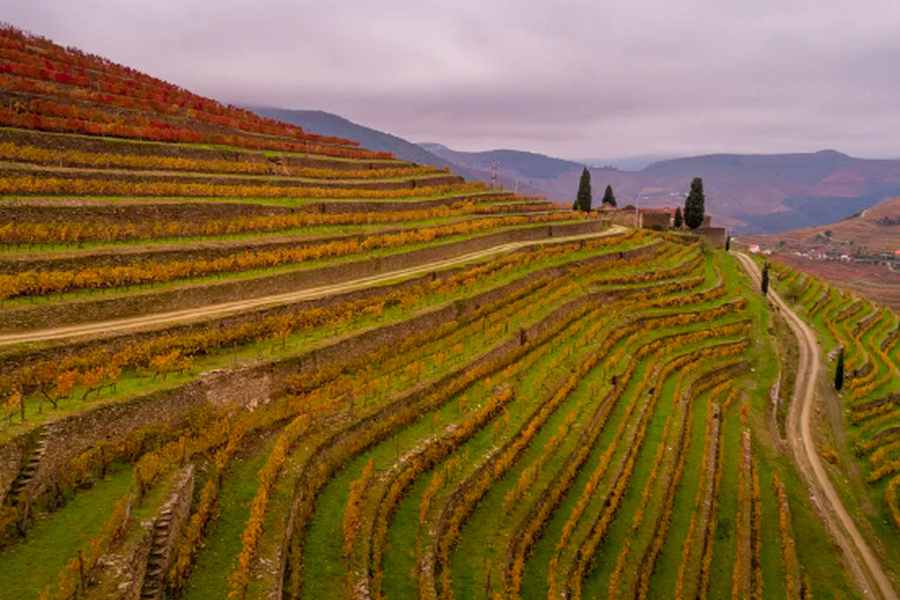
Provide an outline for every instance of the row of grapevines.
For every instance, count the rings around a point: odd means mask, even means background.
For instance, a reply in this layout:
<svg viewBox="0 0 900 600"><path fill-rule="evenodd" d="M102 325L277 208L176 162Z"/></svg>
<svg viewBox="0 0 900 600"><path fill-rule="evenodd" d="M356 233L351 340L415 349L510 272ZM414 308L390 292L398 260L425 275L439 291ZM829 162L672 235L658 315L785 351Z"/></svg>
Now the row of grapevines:
<svg viewBox="0 0 900 600"><path fill-rule="evenodd" d="M758 474L754 466L749 429L742 432L742 450L738 484L738 512L735 533L736 554L732 575L731 597L735 599L742 598L762 598L762 581L759 562L759 485Z"/></svg>
<svg viewBox="0 0 900 600"><path fill-rule="evenodd" d="M613 454L620 446L632 413L637 408L637 403L630 403L626 410L626 414L614 435L613 440L592 473L570 516L564 525L562 533L550 563L550 587L554 589L558 588L557 577L562 550L567 546L569 540L593 497L601 479L609 468ZM736 323L701 330L665 336L644 343L635 351L634 360L643 360L650 356L660 357L686 345L697 343L712 337L729 336L746 332L746 324ZM578 447L582 448L578 463L573 464L564 486L552 493L557 502L568 489L581 465L587 460L589 453L583 448L592 448L588 444L595 443L601 432L611 406L605 408L597 424L584 433L589 436L582 440ZM661 371L641 380L634 397L643 397L644 389L651 387L651 382L657 382L663 378L661 374L670 371ZM648 333L666 326L665 321L645 319L640 328L643 332ZM698 314L697 322L702 323L708 318L717 319L721 314L717 311L712 315ZM517 548L520 564L524 559L528 546ZM513 590L517 592L521 574L519 570L518 579L513 578ZM627 385L627 381L619 386L618 394L622 393ZM544 520L550 515L546 510Z"/></svg>
<svg viewBox="0 0 900 600"><path fill-rule="evenodd" d="M366 589L373 597L381 598L382 558L386 550L386 542L390 518L406 490L418 476L449 456L499 414L514 398L513 389L507 385L497 387L485 403L473 411L447 434L428 441L388 474L389 484L384 487L380 496L375 499L367 543L368 552L364 552L362 579L357 585L359 589ZM503 372L505 377L516 365L512 365Z"/></svg>
<svg viewBox="0 0 900 600"><path fill-rule="evenodd" d="M777 499L782 562L785 572L785 589L787 598L807 598L811 597L809 586L801 572L796 550L796 541L793 530L788 495L784 485L777 474L773 474L772 483Z"/></svg>
<svg viewBox="0 0 900 600"><path fill-rule="evenodd" d="M49 587L41 591L38 597L42 600L70 600L82 597L90 580L90 573L99 565L99 560L122 535L131 516L131 509L135 499L133 495L129 493L117 502L99 534L90 540L78 551L77 556L71 559L59 574L56 587Z"/></svg>
<svg viewBox="0 0 900 600"><path fill-rule="evenodd" d="M612 600L618 598L620 589L622 585L621 581L626 564L631 562L632 543L638 534L656 482L663 470L665 453L669 440L674 420L674 415L669 415L665 420L661 437L662 443L658 444L652 467L645 483L638 506L632 517L631 527L625 541L622 545L614 568L609 580L607 596ZM681 394L681 390L683 374L679 374L676 383L675 393L676 405L681 405L677 400Z"/></svg>
<svg viewBox="0 0 900 600"><path fill-rule="evenodd" d="M11 244L68 243L92 241L118 241L184 237L229 235L252 232L275 232L296 228L335 225L362 225L451 218L472 215L488 215L509 211L505 205L477 205L469 200L432 208L377 212L321 213L306 212L197 220L193 219L164 220L160 219L124 222L111 219L94 219L54 221L12 221L0 226L0 242Z"/></svg>
<svg viewBox="0 0 900 600"><path fill-rule="evenodd" d="M118 152L89 152L77 150L54 149L11 142L2 142L0 146L0 160L44 165L158 171L186 171L190 172L288 176L315 179L336 180L412 178L438 174L447 174L450 170L424 165L402 164L398 166L373 166L369 168L329 168L301 166L285 162L274 162L253 154L246 154L249 160L206 159L147 154L130 154Z"/></svg>
<svg viewBox="0 0 900 600"><path fill-rule="evenodd" d="M626 454L610 485L605 508L591 526L589 533L575 551L573 562L566 576L566 587L571 598L580 598L582 593L582 583L591 563L591 559L600 543L602 542L627 490L636 463L638 452L642 446L650 419L660 392L660 387L655 387L649 401L644 407L639 419L634 441L626 450ZM748 343L744 340L736 342L727 342L705 347L699 350L672 359L661 369L659 380L663 380L671 373L695 367L711 359L725 358L739 354L746 349Z"/></svg>
<svg viewBox="0 0 900 600"><path fill-rule="evenodd" d="M712 530L715 526L713 517L716 511L719 484L721 476L722 409L716 393L710 395L700 482L697 488L694 503L700 509L693 512L684 542L677 574L674 595L675 600L682 600L689 597L693 598L705 595L707 588L703 581L703 564L707 557L711 558Z"/></svg>
<svg viewBox="0 0 900 600"><path fill-rule="evenodd" d="M718 367L712 372L707 371L701 378L695 377L687 396L684 396L679 400L687 405L687 409L682 411L682 421L678 440L676 444L676 462L674 471L665 490L661 509L655 522L652 539L639 564L636 597L647 598L650 592L650 580L670 527L675 500L684 472L692 421L690 415L694 397L701 395L706 391L720 385L725 385L736 376L746 370L747 363L737 360Z"/></svg>
<svg viewBox="0 0 900 600"><path fill-rule="evenodd" d="M478 182L456 183L436 185L416 185L415 180L409 181L406 187L391 189L365 189L348 187L317 187L314 182L285 181L283 185L269 183L241 184L186 182L163 179L154 181L83 177L58 177L47 173L23 175L14 175L7 173L0 180L0 195L70 195L150 197L277 198L302 198L307 199L350 200L424 198L457 194L477 193L486 191L485 184Z"/></svg>
<svg viewBox="0 0 900 600"><path fill-rule="evenodd" d="M289 141L281 139L238 134L202 131L188 126L174 126L150 115L113 113L104 108L90 108L68 102L49 99L24 99L17 102L15 109L0 104L0 126L52 132L114 137L160 142L214 144L254 150L270 150L336 158L394 160L391 153L328 145L304 141ZM0 74L0 85L16 83L16 78Z"/></svg>
<svg viewBox="0 0 900 600"><path fill-rule="evenodd" d="M363 553L367 556L363 560L368 564L375 565L372 577L377 581L380 575L380 557L383 551L384 537L387 533L387 523L396 504L400 499L403 492L421 471L428 468L442 457L449 453L493 417L500 408L512 399L510 390L501 387L498 393L492 397L488 404L480 408L457 427L443 437L430 440L396 464L395 468L379 478L378 487L381 491L378 499L371 504L375 507L373 511L367 511L365 527L369 532L367 538L374 536L374 540L365 544L365 548L371 548L372 560L368 561L368 551ZM548 350L545 345L529 355L528 365L533 362L539 352ZM504 378L510 377L514 367L510 366L503 371ZM545 303L553 303L553 297L542 295ZM516 370L521 370L526 364L521 361L515 364ZM369 566L364 566L357 570L362 573L369 573ZM359 584L368 588L368 582L364 580ZM360 518L355 510L353 522ZM371 488L368 493L373 494Z"/></svg>
<svg viewBox="0 0 900 600"><path fill-rule="evenodd" d="M124 108L132 113L143 114L146 118L161 117L180 117L187 120L158 120L160 124L171 126L174 121L187 130L198 129L198 124L233 130L246 134L259 134L335 146L356 147L358 143L347 140L303 132L300 128L286 123L265 119L247 111L246 115L256 118L257 123L250 123L200 110L169 104L154 98L134 94L141 91L141 86L123 88L130 93L107 93L84 87L85 79L27 63L35 59L32 55L0 47L0 74L7 91L55 99L66 102L105 108L110 107ZM101 86L108 82L96 82Z"/></svg>
<svg viewBox="0 0 900 600"><path fill-rule="evenodd" d="M494 217L395 232L381 233L319 243L304 243L294 246L256 250L244 250L207 259L202 258L159 262L142 261L138 264L85 267L74 270L26 270L11 274L0 274L0 300L24 296L41 296L77 290L102 289L157 283L210 275L268 268L326 258L340 257L380 249L395 248L415 244L427 243L449 237L472 234L514 226L565 221L572 219L568 213L549 213L537 215Z"/></svg>
<svg viewBox="0 0 900 600"><path fill-rule="evenodd" d="M172 594L176 594L183 589L200 546L206 528L213 515L221 486L224 472L249 433L268 424L257 417L253 419L240 418L230 427L227 441L215 454L211 462L213 470L201 491L197 504L186 525L183 534L174 547L169 570L165 575L167 587Z"/></svg>

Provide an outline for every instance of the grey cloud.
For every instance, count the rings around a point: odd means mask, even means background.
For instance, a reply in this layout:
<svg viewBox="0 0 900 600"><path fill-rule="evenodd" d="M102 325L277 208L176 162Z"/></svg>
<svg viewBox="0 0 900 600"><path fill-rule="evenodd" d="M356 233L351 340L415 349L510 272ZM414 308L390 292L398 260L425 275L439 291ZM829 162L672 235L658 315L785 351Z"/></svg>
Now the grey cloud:
<svg viewBox="0 0 900 600"><path fill-rule="evenodd" d="M7 0L2 18L31 31L97 53L221 100L293 108L322 108L414 140L439 141L458 148L516 147L571 157L671 153L803 151L831 147L864 156L900 156L900 35L900 4L893 0L762 0L747 2L712 0L555 1L551 2L441 0L326 3L282 0L85 0L63 3L52 0Z"/></svg>

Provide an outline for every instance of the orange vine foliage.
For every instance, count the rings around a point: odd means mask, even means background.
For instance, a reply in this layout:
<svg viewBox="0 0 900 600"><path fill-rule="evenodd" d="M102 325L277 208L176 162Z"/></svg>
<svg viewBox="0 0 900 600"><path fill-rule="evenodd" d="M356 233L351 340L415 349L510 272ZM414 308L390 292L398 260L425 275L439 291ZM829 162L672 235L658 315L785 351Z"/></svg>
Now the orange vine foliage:
<svg viewBox="0 0 900 600"><path fill-rule="evenodd" d="M349 558L352 552L354 543L361 524L361 513L365 496L374 474L374 462L370 459L357 479L351 485L344 512L343 525L343 552L345 557Z"/></svg>
<svg viewBox="0 0 900 600"><path fill-rule="evenodd" d="M260 175L275 175L328 180L359 180L410 178L447 174L449 170L428 166L409 165L399 162L397 166L383 166L374 162L372 168L338 168L306 167L283 162L275 163L255 153L242 152L236 160L188 158L183 156L174 156L101 152L88 152L76 150L52 149L3 141L0 145L0 156L3 160L55 166L59 165L98 168L113 168L135 170L185 171L205 173L226 173Z"/></svg>
<svg viewBox="0 0 900 600"><path fill-rule="evenodd" d="M250 579L250 571L258 543L263 531L263 523L271 491L290 451L298 440L307 430L310 424L310 415L301 414L282 430L275 445L259 475L259 486L251 505L250 516L241 535L242 547L238 559L238 567L228 576L229 598L242 598Z"/></svg>
<svg viewBox="0 0 900 600"><path fill-rule="evenodd" d="M294 182L290 185L201 183L172 181L127 181L108 178L99 179L71 177L67 178L42 175L26 175L0 177L0 195L62 195L66 194L104 196L225 197L250 198L291 198L349 200L421 198L482 192L486 190L485 185L479 182L460 183L378 190L331 187L320 187Z"/></svg>
<svg viewBox="0 0 900 600"><path fill-rule="evenodd" d="M1 26L0 31L0 88L15 94L15 105L0 107L0 124L37 129L169 141L211 143L304 152L354 158L390 158L389 153L371 152L359 149L356 142L304 132L301 128L257 115L245 109L229 106L192 94L181 88L102 58L57 45L46 39L30 35L9 26Z"/></svg>
<svg viewBox="0 0 900 600"><path fill-rule="evenodd" d="M398 211L347 213L322 213L306 212L200 220L148 220L123 222L105 219L73 220L43 222L12 221L0 226L0 242L13 244L66 243L93 241L116 241L178 237L230 235L251 232L273 232L295 228L337 225L362 225L436 219L474 215L486 215L504 212L505 207L490 204L478 205L470 201L462 201L449 206Z"/></svg>
<svg viewBox="0 0 900 600"><path fill-rule="evenodd" d="M375 234L362 239L337 240L325 243L264 250L251 250L209 259L179 260L164 262L148 262L132 265L85 268L75 271L51 271L39 270L25 271L14 274L0 274L0 299L24 296L45 295L81 289L97 289L162 282L227 272L235 272L332 257L336 257L383 248L393 248L412 244L425 243L447 237L476 233L508 226L564 221L572 218L569 213L550 213L544 214L480 219L403 231L396 233Z"/></svg>

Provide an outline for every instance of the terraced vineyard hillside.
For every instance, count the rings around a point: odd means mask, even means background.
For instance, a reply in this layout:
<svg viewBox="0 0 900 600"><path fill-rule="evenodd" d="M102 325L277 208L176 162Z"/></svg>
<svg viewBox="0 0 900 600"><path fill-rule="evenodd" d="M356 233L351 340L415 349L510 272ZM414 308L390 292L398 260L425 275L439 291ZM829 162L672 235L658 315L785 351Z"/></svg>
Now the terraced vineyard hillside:
<svg viewBox="0 0 900 600"><path fill-rule="evenodd" d="M630 230L386 156L228 107L107 61L7 28L0 31L0 402L0 598L660 598L863 597L781 439L769 394L788 364L770 306L733 257L688 235ZM895 384L897 315L859 310L866 320L833 334L856 340L849 363L858 373L849 383L862 402ZM897 462L889 402L856 404L865 430L856 446L880 466ZM871 482L896 507L891 470ZM871 521L881 537L897 536L896 527ZM893 576L897 554L882 554Z"/></svg>
<svg viewBox="0 0 900 600"><path fill-rule="evenodd" d="M838 410L831 418L837 422L838 439L832 440L832 453L846 451L844 456L832 458L836 464L839 457L858 478L846 491L861 506L860 510L888 544L892 555L900 554L900 538L896 535L900 525L900 367L900 318L894 311L778 263L773 263L776 286L789 301L796 306L814 328L827 357L829 375L834 373L838 356L842 348L845 356L844 383L839 395L834 398Z"/></svg>

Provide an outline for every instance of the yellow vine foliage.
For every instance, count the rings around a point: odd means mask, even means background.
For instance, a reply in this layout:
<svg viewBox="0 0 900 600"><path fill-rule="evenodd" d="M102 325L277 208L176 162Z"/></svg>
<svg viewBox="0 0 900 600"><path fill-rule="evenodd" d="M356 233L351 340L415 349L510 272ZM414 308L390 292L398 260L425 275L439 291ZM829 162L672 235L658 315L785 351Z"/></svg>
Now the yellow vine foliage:
<svg viewBox="0 0 900 600"><path fill-rule="evenodd" d="M282 430L269 457L259 474L259 486L251 505L250 516L241 535L242 547L238 559L238 565L228 577L229 598L242 598L250 579L250 573L257 546L263 531L263 524L271 491L289 453L300 436L306 432L310 424L310 415L301 414Z"/></svg>
<svg viewBox="0 0 900 600"><path fill-rule="evenodd" d="M366 225L396 223L478 215L488 215L504 212L506 207L490 204L477 205L470 201L461 201L451 205L432 208L377 212L347 213L324 213L306 212L225 218L172 220L157 219L125 222L102 219L72 220L43 222L12 221L0 226L0 242L15 244L70 243L93 241L106 242L134 240L231 235L252 232L267 233L299 228L338 225Z"/></svg>
<svg viewBox="0 0 900 600"><path fill-rule="evenodd" d="M462 183L438 185L410 186L398 189L384 189L380 190L318 187L314 185L287 185L203 183L170 181L128 181L112 179L72 178L33 175L0 177L0 195L50 195L117 196L187 197L292 198L342 200L424 198L457 194L467 194L484 192L486 188L482 183Z"/></svg>
<svg viewBox="0 0 900 600"><path fill-rule="evenodd" d="M175 156L96 152L54 149L3 142L0 146L0 160L23 162L45 165L60 165L85 167L148 170L183 171L207 173L229 173L259 175L279 175L315 179L362 180L405 178L412 178L438 174L446 174L450 171L428 166L411 165L407 166L345 169L306 167L273 162L260 155L243 153L249 160L200 159Z"/></svg>
<svg viewBox="0 0 900 600"><path fill-rule="evenodd" d="M537 215L488 218L422 228L394 233L375 234L362 239L339 240L319 244L263 250L250 250L209 259L190 259L117 266L103 266L67 271L28 270L13 274L0 274L0 300L20 296L49 294L81 289L95 289L163 282L220 273L266 268L318 259L344 256L361 252L429 242L451 236L471 234L509 226L555 222L572 219L570 213L550 213Z"/></svg>
<svg viewBox="0 0 900 600"><path fill-rule="evenodd" d="M342 526L343 534L343 551L345 558L350 558L361 521L361 513L365 496L374 475L374 464L371 458L366 464L360 476L351 484L345 508Z"/></svg>

